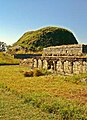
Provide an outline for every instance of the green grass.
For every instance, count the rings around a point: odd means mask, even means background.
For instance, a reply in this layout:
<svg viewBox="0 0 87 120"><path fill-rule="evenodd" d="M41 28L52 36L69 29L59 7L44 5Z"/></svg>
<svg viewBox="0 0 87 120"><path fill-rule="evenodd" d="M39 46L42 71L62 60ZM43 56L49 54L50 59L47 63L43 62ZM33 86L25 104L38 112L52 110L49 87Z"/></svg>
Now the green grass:
<svg viewBox="0 0 87 120"><path fill-rule="evenodd" d="M6 112L10 119L11 115L15 120L17 115L19 117L18 120L19 120L23 117L23 120L39 120L45 119L50 120L48 119L55 120L87 120L87 83L81 82L80 82L82 78L87 78L87 73L79 75L69 76L63 76L51 75L36 77L24 77L24 74L22 74L30 68L25 67L13 66L0 66L0 86L1 90L2 90L0 95L3 97L10 93L10 95L7 95L6 101L7 99L8 101L5 103L7 103L6 110L4 106L3 109L3 111L7 111ZM13 107L17 109L13 109L13 114L9 112L9 106L15 106ZM8 118L6 118L5 114L2 114L3 112L1 112L1 116L3 119L8 120ZM5 99L3 99L2 101L4 104L5 100ZM21 114L20 112L18 113L17 111L21 111ZM26 116L26 118L24 118L23 115ZM2 110L2 106L0 109ZM9 102L9 100L10 100L12 101ZM14 100L11 99L14 98ZM32 115L31 112L31 110L32 111Z"/></svg>
<svg viewBox="0 0 87 120"><path fill-rule="evenodd" d="M0 52L0 65L5 65L9 64L7 65L12 64L19 64L19 60L13 58L13 56L11 56L11 55L6 53Z"/></svg>
<svg viewBox="0 0 87 120"><path fill-rule="evenodd" d="M3 90L5 89L0 88L0 120L45 120L43 119L47 120L54 117L53 115L50 116L49 114L42 112L39 108L35 107L34 107L31 105L24 104L23 99L21 99L15 95L13 94L9 91Z"/></svg>

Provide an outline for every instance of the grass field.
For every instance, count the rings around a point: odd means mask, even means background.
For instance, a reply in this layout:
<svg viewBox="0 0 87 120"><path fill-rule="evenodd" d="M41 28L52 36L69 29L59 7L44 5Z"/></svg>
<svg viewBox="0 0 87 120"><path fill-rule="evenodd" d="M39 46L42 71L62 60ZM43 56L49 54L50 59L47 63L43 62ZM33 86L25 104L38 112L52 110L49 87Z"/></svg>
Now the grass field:
<svg viewBox="0 0 87 120"><path fill-rule="evenodd" d="M0 52L0 65L4 65L15 64L19 64L19 60L18 59L14 59L14 57L9 54L2 52Z"/></svg>
<svg viewBox="0 0 87 120"><path fill-rule="evenodd" d="M30 68L18 66L0 66L0 119L3 120L49 120L87 120L87 83L85 82L79 82L85 78L86 80L87 76L87 73L79 75L69 76L48 75L44 76L36 77L24 77L23 72L24 71L26 71Z"/></svg>

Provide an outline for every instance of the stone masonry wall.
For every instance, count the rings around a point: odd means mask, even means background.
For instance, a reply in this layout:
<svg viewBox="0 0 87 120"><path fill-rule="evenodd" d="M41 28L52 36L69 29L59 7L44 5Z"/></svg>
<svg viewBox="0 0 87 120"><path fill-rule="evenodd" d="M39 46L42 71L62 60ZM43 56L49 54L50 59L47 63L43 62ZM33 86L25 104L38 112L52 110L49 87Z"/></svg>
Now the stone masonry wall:
<svg viewBox="0 0 87 120"><path fill-rule="evenodd" d="M44 47L43 54L41 57L34 58L33 65L33 67L39 68L43 68L52 70L52 71L57 73L60 74L78 74L87 72L87 60L85 55L87 54L87 45L79 44L75 44L77 45L65 45L45 48Z"/></svg>
<svg viewBox="0 0 87 120"><path fill-rule="evenodd" d="M74 74L78 74L87 72L87 62L85 61L73 61L75 62L65 61L63 62L59 60L57 62L56 60L56 67L55 64L54 65L55 61L50 61L54 63L53 64L48 64L50 63L46 60L43 60L43 61L39 59L38 60L34 60L34 68L39 68L50 69L52 71L54 71L59 74L67 74L65 75ZM50 68L49 67L50 65Z"/></svg>
<svg viewBox="0 0 87 120"><path fill-rule="evenodd" d="M84 54L87 53L87 45L80 44L77 44L73 45L66 45L56 46L48 47L43 49L43 56L81 56L84 52Z"/></svg>

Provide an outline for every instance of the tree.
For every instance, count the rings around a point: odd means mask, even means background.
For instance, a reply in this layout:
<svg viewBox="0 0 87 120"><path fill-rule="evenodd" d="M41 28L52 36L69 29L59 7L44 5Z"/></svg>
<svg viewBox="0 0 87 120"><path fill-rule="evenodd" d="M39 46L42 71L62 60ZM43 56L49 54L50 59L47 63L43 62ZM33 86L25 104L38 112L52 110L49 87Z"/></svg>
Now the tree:
<svg viewBox="0 0 87 120"><path fill-rule="evenodd" d="M7 44L3 42L0 41L0 52L6 51L7 49Z"/></svg>

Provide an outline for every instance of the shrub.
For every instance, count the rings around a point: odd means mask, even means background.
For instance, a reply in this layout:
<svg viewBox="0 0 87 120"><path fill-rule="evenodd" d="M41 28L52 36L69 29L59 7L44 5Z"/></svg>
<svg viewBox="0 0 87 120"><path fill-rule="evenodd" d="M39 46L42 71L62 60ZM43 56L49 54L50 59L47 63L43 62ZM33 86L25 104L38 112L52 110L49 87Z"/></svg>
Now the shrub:
<svg viewBox="0 0 87 120"><path fill-rule="evenodd" d="M33 72L33 76L39 76L43 75L42 70L36 69L34 69Z"/></svg>
<svg viewBox="0 0 87 120"><path fill-rule="evenodd" d="M48 71L46 69L42 69L43 74L46 75L48 74Z"/></svg>
<svg viewBox="0 0 87 120"><path fill-rule="evenodd" d="M45 69L41 69L35 68L34 70L26 71L24 74L25 77L28 77L39 76L51 74L50 72Z"/></svg>
<svg viewBox="0 0 87 120"><path fill-rule="evenodd" d="M46 69L42 69L43 76L44 75L48 75L52 74L52 71Z"/></svg>
<svg viewBox="0 0 87 120"><path fill-rule="evenodd" d="M24 76L27 77L33 77L33 71L28 71L24 73Z"/></svg>

